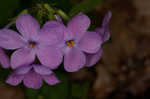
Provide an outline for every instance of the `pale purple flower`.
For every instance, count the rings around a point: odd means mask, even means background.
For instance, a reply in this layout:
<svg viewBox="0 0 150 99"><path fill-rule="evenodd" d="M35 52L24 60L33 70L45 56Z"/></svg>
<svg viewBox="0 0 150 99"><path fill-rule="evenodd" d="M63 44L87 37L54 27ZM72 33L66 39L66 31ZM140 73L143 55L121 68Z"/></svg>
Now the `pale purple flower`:
<svg viewBox="0 0 150 99"><path fill-rule="evenodd" d="M102 27L100 28L98 28L95 30L97 34L99 34L101 38L102 42L103 43L109 40L110 36L109 26L109 22L112 15L111 12L108 12L104 18L103 22L102 23ZM92 54L87 54L86 59L87 57L86 66L90 67L94 65L101 59L102 53L103 51L101 47L97 52L98 53Z"/></svg>
<svg viewBox="0 0 150 99"><path fill-rule="evenodd" d="M0 63L3 68L9 68L10 66L10 62L8 57L2 49L0 47Z"/></svg>
<svg viewBox="0 0 150 99"><path fill-rule="evenodd" d="M17 68L19 69L17 69L10 75L6 81L6 83L10 84L11 85L16 86L22 82L23 80L24 85L29 88L38 89L42 86L43 82L43 79L47 84L51 85L55 85L60 82L59 80L51 70L47 67L40 65L39 65L33 64L35 65L26 66L22 67L24 66Z"/></svg>
<svg viewBox="0 0 150 99"><path fill-rule="evenodd" d="M74 72L80 69L85 65L86 61L85 51L87 53L94 53L98 51L100 47L101 43L100 36L95 32L91 32L87 30L90 25L90 20L87 16L82 13L79 13L79 14L72 18L68 24L67 27L63 25L63 23L58 25L64 28L64 37L62 41L59 46L63 51L64 57L64 67L66 71L70 72ZM49 26L47 23L47 27Z"/></svg>
<svg viewBox="0 0 150 99"><path fill-rule="evenodd" d="M41 63L46 66L51 67L49 68L53 69L57 68L60 63L62 62L63 56L60 49L56 46L59 41L63 38L63 31L62 27L58 26L56 21L52 21L48 22L49 26L48 28L46 24L40 30L40 25L33 17L28 14L24 14L20 16L19 17L16 21L16 26L21 35L14 31L9 29L4 29L0 31L0 47L10 50L17 50L12 54L11 59L11 67L14 69L18 68L20 66L29 64L33 62L36 56L37 56Z"/></svg>
<svg viewBox="0 0 150 99"><path fill-rule="evenodd" d="M87 62L86 60L86 65L84 66L91 67L93 66L101 59L103 50L102 49L101 47L95 54L87 54L86 56Z"/></svg>
<svg viewBox="0 0 150 99"><path fill-rule="evenodd" d="M103 43L109 40L110 36L109 26L109 22L112 16L112 13L109 11L105 16L103 20L102 25L100 28L95 29L95 32L98 33L103 41Z"/></svg>
<svg viewBox="0 0 150 99"><path fill-rule="evenodd" d="M10 67L10 62L9 58L5 53L1 47L0 49L0 63L3 68L5 68L5 69ZM13 23L11 22L5 26L4 29L6 29L10 27L10 25L11 27Z"/></svg>

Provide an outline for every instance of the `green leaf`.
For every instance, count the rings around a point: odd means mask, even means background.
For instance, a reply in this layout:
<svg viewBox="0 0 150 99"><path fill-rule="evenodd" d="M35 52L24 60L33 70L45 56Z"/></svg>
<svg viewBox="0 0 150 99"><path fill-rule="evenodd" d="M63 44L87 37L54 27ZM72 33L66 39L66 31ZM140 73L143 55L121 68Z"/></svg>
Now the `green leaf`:
<svg viewBox="0 0 150 99"><path fill-rule="evenodd" d="M69 14L71 16L73 16L80 12L86 13L89 12L97 7L98 4L99 6L100 2L101 4L103 0L87 0L85 1L84 1L73 7Z"/></svg>

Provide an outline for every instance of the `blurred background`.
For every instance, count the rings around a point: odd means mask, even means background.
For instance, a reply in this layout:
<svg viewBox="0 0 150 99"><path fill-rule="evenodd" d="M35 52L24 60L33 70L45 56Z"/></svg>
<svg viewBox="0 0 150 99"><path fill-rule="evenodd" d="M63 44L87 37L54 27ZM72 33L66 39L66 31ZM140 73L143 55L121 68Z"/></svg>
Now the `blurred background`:
<svg viewBox="0 0 150 99"><path fill-rule="evenodd" d="M75 82L84 84L84 81L88 81L91 82L88 88L88 95L87 99L150 99L150 0L104 0L98 3L95 7L90 9L87 14L91 17L93 25L97 26L101 26L102 20L107 11L111 10L112 14L112 18L110 22L111 41L103 45L104 53L103 51L102 59L93 67L89 69L83 69L75 73L69 73L69 78L71 82ZM87 2L90 0L0 0L0 26L1 28L5 25L14 17L21 11L26 8L32 8L38 3L48 3L54 6L63 10L68 14L72 8L82 2ZM0 99L25 99L24 89L22 88L11 87L0 82ZM99 0L92 0L92 2L96 2ZM90 8L89 4L86 8ZM39 97L38 97L38 99L44 99ZM74 92L75 94L78 90ZM49 97L45 99L50 99Z"/></svg>

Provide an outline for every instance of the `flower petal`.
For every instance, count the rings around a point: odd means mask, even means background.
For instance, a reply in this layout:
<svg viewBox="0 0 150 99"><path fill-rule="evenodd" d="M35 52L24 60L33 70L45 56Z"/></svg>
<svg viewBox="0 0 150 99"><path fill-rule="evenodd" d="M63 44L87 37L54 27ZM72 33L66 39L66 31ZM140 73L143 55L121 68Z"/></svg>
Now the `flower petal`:
<svg viewBox="0 0 150 99"><path fill-rule="evenodd" d="M44 48L45 47L41 48L37 51L37 55L39 59L42 64L51 68L51 69L55 69L61 64L63 57L61 50L55 47L46 47Z"/></svg>
<svg viewBox="0 0 150 99"><path fill-rule="evenodd" d="M89 67L90 67L94 65L101 59L102 53L102 49L100 49L97 53L93 54L87 54L86 59L86 66Z"/></svg>
<svg viewBox="0 0 150 99"><path fill-rule="evenodd" d="M15 86L21 83L24 77L24 75L16 75L12 73L8 78L6 81L6 83L7 83L11 85Z"/></svg>
<svg viewBox="0 0 150 99"><path fill-rule="evenodd" d="M109 40L110 36L109 26L109 22L112 15L110 11L105 15L103 22L102 23L102 27L100 28L95 29L95 32L99 34L103 42L103 43Z"/></svg>
<svg viewBox="0 0 150 99"><path fill-rule="evenodd" d="M34 69L35 72L41 75L49 75L53 73L50 69L51 68L46 67L42 65L34 65L36 64L32 65Z"/></svg>
<svg viewBox="0 0 150 99"><path fill-rule="evenodd" d="M94 53L98 51L98 46L99 48L102 42L99 35L95 32L87 32L81 39L79 42L77 47L84 51L88 53Z"/></svg>
<svg viewBox="0 0 150 99"><path fill-rule="evenodd" d="M49 21L45 23L39 34L39 41L40 43L48 45L55 44L63 40L64 28L65 28L63 24L59 22L55 21Z"/></svg>
<svg viewBox="0 0 150 99"><path fill-rule="evenodd" d="M9 49L16 49L21 47L24 46L25 42L21 36L16 32L12 30L8 29L2 29L4 30L0 30L0 45L2 48Z"/></svg>
<svg viewBox="0 0 150 99"><path fill-rule="evenodd" d="M109 40L110 36L109 25L107 25L107 26L95 29L95 32L99 34L101 38L102 42L103 43Z"/></svg>
<svg viewBox="0 0 150 99"><path fill-rule="evenodd" d="M50 85L55 85L61 81L53 74L51 75L44 75L43 77L46 82Z"/></svg>
<svg viewBox="0 0 150 99"><path fill-rule="evenodd" d="M0 63L3 68L9 68L10 66L10 62L8 57L2 49L0 47Z"/></svg>
<svg viewBox="0 0 150 99"><path fill-rule="evenodd" d="M25 86L29 88L38 89L42 86L42 76L36 73L31 71L32 72L30 72L24 76L24 77L23 81Z"/></svg>
<svg viewBox="0 0 150 99"><path fill-rule="evenodd" d="M112 16L112 13L109 11L105 16L102 23L102 27L103 26L109 25L108 24Z"/></svg>
<svg viewBox="0 0 150 99"><path fill-rule="evenodd" d="M78 49L77 48L73 48L71 49L70 50L70 51L64 55L64 66L65 70L69 72L73 72L77 71L82 68L85 64L86 59L84 53Z"/></svg>
<svg viewBox="0 0 150 99"><path fill-rule="evenodd" d="M24 15L19 16L17 20L16 21L16 26L18 30L26 39L31 40L29 39L34 39L35 38L36 40L36 37L40 29L40 26L36 19L34 19L31 15L27 14L22 14Z"/></svg>
<svg viewBox="0 0 150 99"><path fill-rule="evenodd" d="M68 29L71 31L72 35L73 38L77 38L82 36L86 31L90 25L90 18L89 20L88 16L84 15L86 14L80 13L79 14L72 18L70 22L68 24Z"/></svg>
<svg viewBox="0 0 150 99"><path fill-rule="evenodd" d="M20 68L16 69L14 73L18 75L27 74L32 68L32 66L21 66L23 67L18 67Z"/></svg>
<svg viewBox="0 0 150 99"><path fill-rule="evenodd" d="M25 48L21 48L23 49L19 49L12 54L11 59L11 66L14 70L15 69L21 66L26 65L27 65L33 62L35 58L35 55L31 49Z"/></svg>

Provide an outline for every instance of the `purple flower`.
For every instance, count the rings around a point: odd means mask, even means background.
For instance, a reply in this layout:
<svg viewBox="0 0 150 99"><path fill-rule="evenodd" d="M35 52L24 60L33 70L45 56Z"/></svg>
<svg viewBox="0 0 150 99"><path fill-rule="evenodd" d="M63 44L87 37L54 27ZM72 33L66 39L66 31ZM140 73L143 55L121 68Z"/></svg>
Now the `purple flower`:
<svg viewBox="0 0 150 99"><path fill-rule="evenodd" d="M102 27L100 28L98 28L94 31L98 33L103 41L103 43L109 40L110 36L109 26L109 22L112 16L112 13L109 11L105 16L102 23Z"/></svg>
<svg viewBox="0 0 150 99"><path fill-rule="evenodd" d="M9 68L10 64L9 58L8 57L2 49L0 47L0 63L3 68Z"/></svg>
<svg viewBox="0 0 150 99"><path fill-rule="evenodd" d="M38 89L42 86L43 80L42 82L43 78L45 80L47 84L52 85L54 85L60 82L58 79L51 70L47 67L40 65L39 65L33 64L35 65L25 66L23 68L23 66L17 69L10 75L6 81L6 83L10 84L11 85L15 86L19 84L23 81L24 85L29 88Z"/></svg>
<svg viewBox="0 0 150 99"><path fill-rule="evenodd" d="M0 63L3 68L5 68L5 69L10 67L10 62L9 58L5 53L1 47L0 49ZM3 29L7 29L12 26L13 23L11 21L10 23L6 25Z"/></svg>
<svg viewBox="0 0 150 99"><path fill-rule="evenodd" d="M63 37L63 31L62 27L58 26L56 21L52 21L48 22L49 26L48 28L46 24L40 30L40 26L39 24L33 17L28 14L23 14L25 15L21 15L16 21L16 26L21 35L14 31L9 29L4 29L0 31L0 47L11 50L17 50L12 54L11 59L11 67L14 69L18 68L20 66L29 64L33 62L36 56L37 56L41 63L46 66L51 67L49 68L54 69L58 67L58 66L62 61L63 57L62 53L60 49L58 49L57 44Z"/></svg>
<svg viewBox="0 0 150 99"><path fill-rule="evenodd" d="M102 27L100 28L98 28L95 30L97 34L99 34L101 38L102 42L103 43L109 40L110 36L109 27L109 21L112 15L111 12L108 12L104 18L104 19L102 23ZM94 65L101 59L102 53L102 48L101 48L96 52L98 53L92 54L87 54L86 59L87 57L86 66L90 67Z"/></svg>
<svg viewBox="0 0 150 99"><path fill-rule="evenodd" d="M95 54L87 54L86 57L87 58L86 65L88 67L90 67L94 65L101 59L102 53L103 51L101 47Z"/></svg>
<svg viewBox="0 0 150 99"><path fill-rule="evenodd" d="M70 72L74 72L78 70L84 66L86 62L86 57L84 53L94 53L98 51L100 47L101 42L100 37L96 32L92 32L88 31L87 30L90 25L90 20L87 16L82 13L79 13L77 16L73 17L66 27L62 24L58 24L60 25L60 27L64 28L64 37L62 41L59 46L63 51L64 57L64 67L66 71ZM49 27L48 23L47 26L48 27Z"/></svg>

